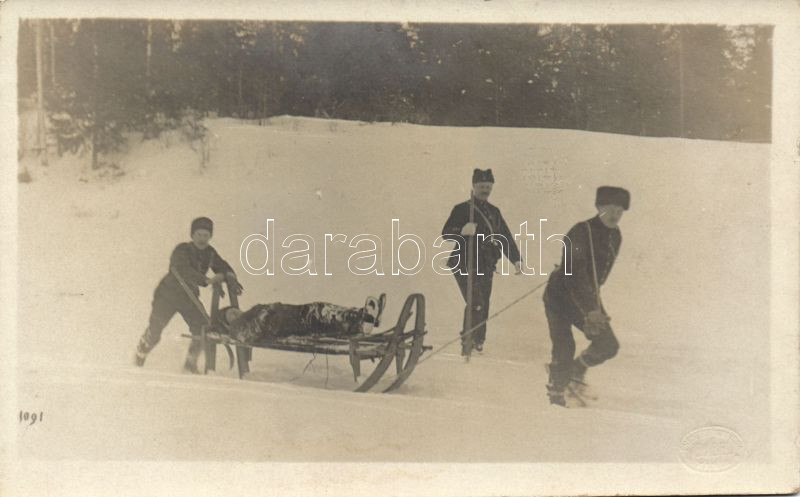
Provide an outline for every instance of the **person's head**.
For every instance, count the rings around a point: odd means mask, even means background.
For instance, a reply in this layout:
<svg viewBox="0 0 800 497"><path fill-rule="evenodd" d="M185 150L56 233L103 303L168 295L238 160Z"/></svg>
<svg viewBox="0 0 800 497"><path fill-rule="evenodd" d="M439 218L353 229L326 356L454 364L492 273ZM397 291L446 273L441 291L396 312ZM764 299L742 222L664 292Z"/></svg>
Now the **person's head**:
<svg viewBox="0 0 800 497"><path fill-rule="evenodd" d="M191 226L191 238L194 245L200 249L204 249L209 246L209 242L213 235L213 222L208 217L201 217L193 220Z"/></svg>
<svg viewBox="0 0 800 497"><path fill-rule="evenodd" d="M479 200L486 201L491 194L494 182L494 177L491 169L484 170L474 169L472 179L472 188L474 197Z"/></svg>
<svg viewBox="0 0 800 497"><path fill-rule="evenodd" d="M598 216L605 226L615 229L618 225L624 212L629 209L630 203L630 193L623 188L607 186L598 187L595 204L598 211Z"/></svg>
<svg viewBox="0 0 800 497"><path fill-rule="evenodd" d="M228 307L221 310L220 314L222 321L226 324L231 324L243 314L241 310L237 308L233 307Z"/></svg>
<svg viewBox="0 0 800 497"><path fill-rule="evenodd" d="M217 315L218 324L221 324L222 330L230 330L231 326L235 324L236 320L240 318L243 313L240 309L231 306L220 309Z"/></svg>

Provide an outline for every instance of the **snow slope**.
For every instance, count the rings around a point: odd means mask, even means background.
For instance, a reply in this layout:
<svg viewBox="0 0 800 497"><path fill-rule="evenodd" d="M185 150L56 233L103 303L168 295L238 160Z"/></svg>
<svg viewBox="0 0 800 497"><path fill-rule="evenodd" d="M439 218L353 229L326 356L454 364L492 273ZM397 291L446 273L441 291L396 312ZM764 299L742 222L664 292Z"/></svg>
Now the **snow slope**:
<svg viewBox="0 0 800 497"><path fill-rule="evenodd" d="M681 438L694 428L713 424L733 428L745 441L751 461L763 460L768 446L769 147L764 145L634 137L562 130L428 127L279 117L262 126L231 119L208 120L213 133L210 164L202 169L197 154L176 138L135 143L117 159L127 174L118 178L79 182L80 161L67 157L46 168L28 164L34 182L19 185L19 408L44 411L47 421L19 432L20 455L40 459L152 460L504 462L675 462ZM544 364L549 360L549 338L539 291L490 322L486 354L464 365L454 344L424 362L396 394L355 394L347 358L316 356L303 354L256 350L251 381L240 381L228 370L208 378L181 374L185 325L175 317L143 370L130 365L134 346L146 323L153 289L167 269L169 253L177 242L187 240L190 219L205 214L216 221L213 246L237 268L246 290L241 303L330 301L359 306L366 295L388 292L387 323L394 318L408 293L423 292L428 302L427 343L437 348L456 337L464 304L451 277L436 275L428 265L416 276L391 276L391 219L399 218L402 233L417 233L426 243L428 264L436 250L432 245L453 205L467 198L472 168L492 167L497 181L491 200L501 208L513 231L525 220L538 237L538 220L546 217L545 234L565 233L573 223L592 217L595 187L616 183L632 190L632 207L622 220L623 247L603 295L622 346L617 358L589 373L599 400L592 409L558 410L546 405ZM239 245L247 234L265 232L267 218L275 219L275 236L308 233L317 241L317 276L250 276L238 264ZM332 277L321 275L324 233L374 233L382 237L385 276L354 276L345 267L352 249L335 248L327 256ZM546 276L497 276L491 304L497 310L545 280ZM544 244L541 266L548 272L559 259L558 244ZM540 269L535 244L527 257Z"/></svg>

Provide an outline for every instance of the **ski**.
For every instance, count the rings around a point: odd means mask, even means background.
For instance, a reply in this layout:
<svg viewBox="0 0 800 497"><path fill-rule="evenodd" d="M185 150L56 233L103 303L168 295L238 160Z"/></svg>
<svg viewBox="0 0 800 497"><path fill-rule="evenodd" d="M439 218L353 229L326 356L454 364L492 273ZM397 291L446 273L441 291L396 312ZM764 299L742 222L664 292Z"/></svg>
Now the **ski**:
<svg viewBox="0 0 800 497"><path fill-rule="evenodd" d="M589 405L586 398L585 398L579 393L576 390L571 384L567 384L567 397L575 400L579 403L578 407L588 407Z"/></svg>

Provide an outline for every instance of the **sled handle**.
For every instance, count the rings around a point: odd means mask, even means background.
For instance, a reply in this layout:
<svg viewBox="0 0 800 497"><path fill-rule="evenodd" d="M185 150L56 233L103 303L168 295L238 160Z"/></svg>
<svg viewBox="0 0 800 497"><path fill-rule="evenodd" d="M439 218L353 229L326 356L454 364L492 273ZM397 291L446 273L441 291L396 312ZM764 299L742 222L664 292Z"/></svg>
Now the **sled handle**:
<svg viewBox="0 0 800 497"><path fill-rule="evenodd" d="M236 346L236 360L238 367L238 372L240 379L251 370L249 368L249 363L252 359L252 349L247 347ZM239 305L238 296L234 290L235 279L226 274L225 281L228 291L228 296L231 306L238 309Z"/></svg>

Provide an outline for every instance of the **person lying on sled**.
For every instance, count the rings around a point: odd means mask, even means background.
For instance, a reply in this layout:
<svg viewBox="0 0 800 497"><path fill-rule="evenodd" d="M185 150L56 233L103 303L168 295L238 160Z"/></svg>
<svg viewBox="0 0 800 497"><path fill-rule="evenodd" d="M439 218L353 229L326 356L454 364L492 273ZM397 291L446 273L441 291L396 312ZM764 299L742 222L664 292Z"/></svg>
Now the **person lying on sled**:
<svg viewBox="0 0 800 497"><path fill-rule="evenodd" d="M340 306L325 302L316 302L298 305L278 303L258 304L245 312L233 307L222 309L219 314L219 319L221 331L238 341L251 345L268 344L278 339L292 336L309 337L315 336L336 337L343 337L369 333L380 324L380 318L386 302L386 295L382 294L377 298L369 296L362 308Z"/></svg>

